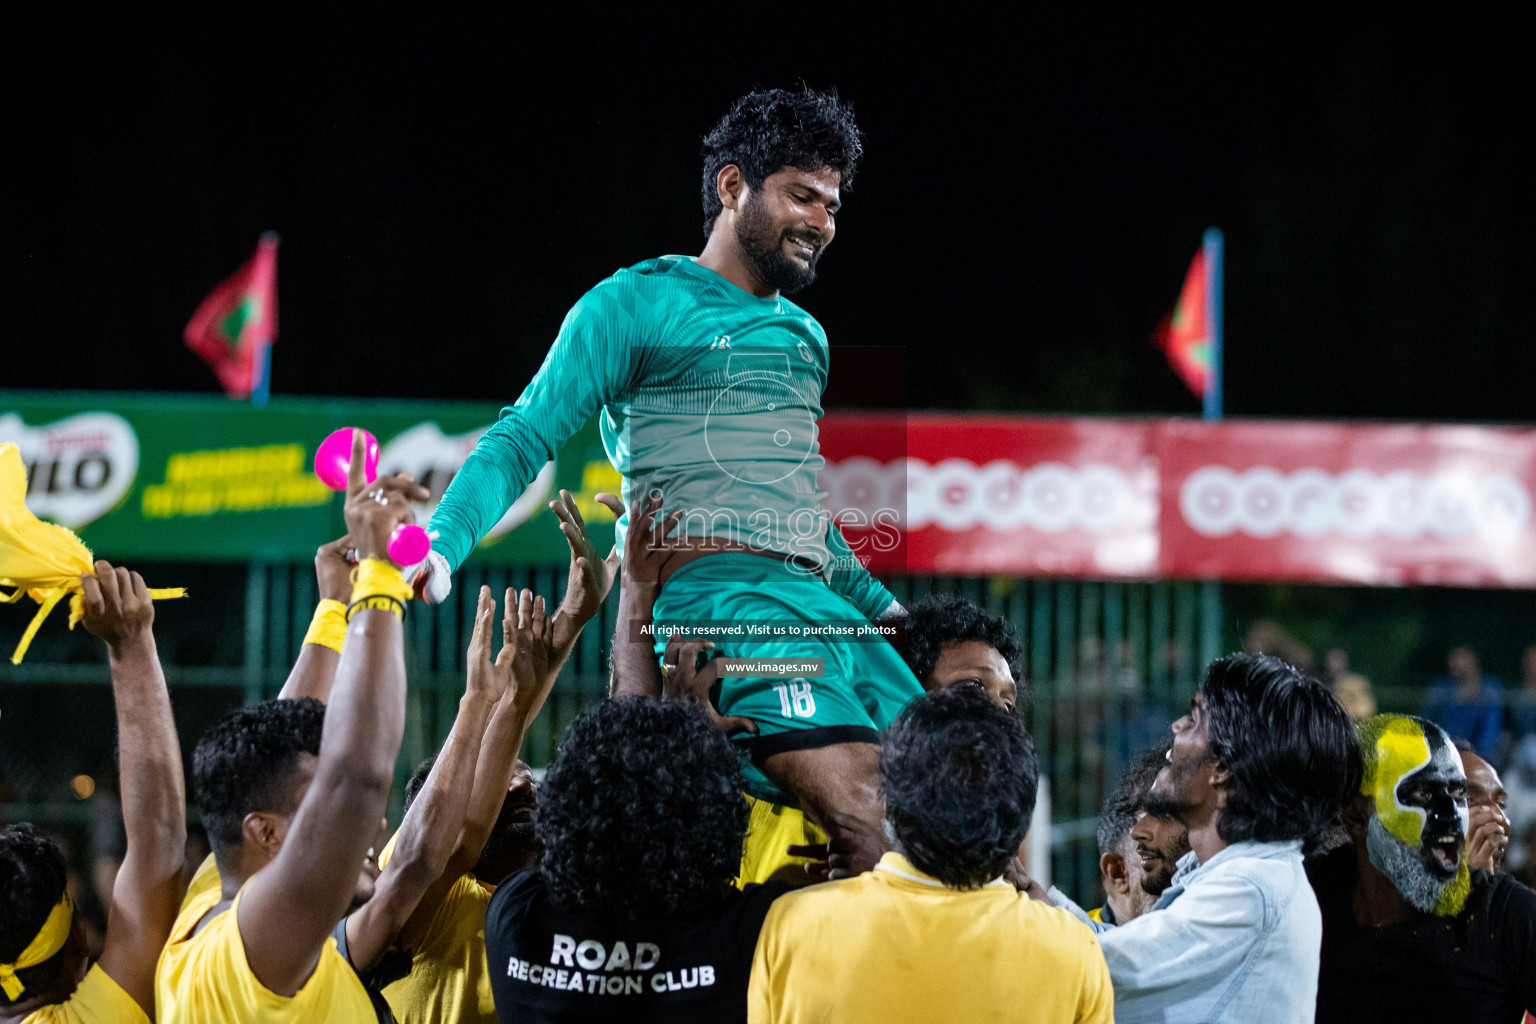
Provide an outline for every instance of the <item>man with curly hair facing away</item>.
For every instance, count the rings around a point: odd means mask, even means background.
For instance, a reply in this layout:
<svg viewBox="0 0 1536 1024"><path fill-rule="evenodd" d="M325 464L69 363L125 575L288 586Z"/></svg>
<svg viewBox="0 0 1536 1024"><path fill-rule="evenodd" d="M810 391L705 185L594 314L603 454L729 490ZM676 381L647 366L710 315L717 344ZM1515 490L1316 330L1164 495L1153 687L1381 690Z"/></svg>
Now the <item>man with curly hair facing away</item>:
<svg viewBox="0 0 1536 1024"><path fill-rule="evenodd" d="M1031 739L1018 717L995 705L979 688L966 686L931 693L913 702L887 731L879 758L887 831L893 847L870 873L792 892L776 902L763 927L752 969L748 1018L751 1024L808 1024L829 1020L844 1024L1004 1020L1045 1023L1107 1024L1114 1019L1109 975L1093 934L1063 910L1030 898L1001 877L1027 829L1037 794L1038 764Z"/></svg>
<svg viewBox="0 0 1536 1024"><path fill-rule="evenodd" d="M747 826L738 756L702 709L680 701L621 696L586 713L570 727L542 783L534 830L545 851L541 866L512 876L499 886L487 909L485 931L497 1015L502 1022L590 1022L745 1021L747 981L760 928L771 902L787 888L773 883L733 888Z"/></svg>
<svg viewBox="0 0 1536 1024"><path fill-rule="evenodd" d="M826 333L813 317L786 297L813 283L864 148L851 107L832 92L762 89L741 97L704 139L701 190L706 245L698 256L664 255L618 271L581 297L569 311L543 365L519 398L478 441L432 515L436 539L427 569L415 578L429 601L446 597L450 576L552 455L596 413L609 460L623 474L622 509L657 493L680 518L655 581L657 626L729 623L764 631L717 637L716 653L744 659L823 659L824 674L797 678L765 675L723 678L716 704L721 715L751 719L757 731L735 741L751 757L744 769L746 792L756 801L796 807L828 833L856 870L868 870L883 851L876 770L878 733L921 688L892 647L825 632L903 613L892 594L861 565L822 505L817 427L831 359ZM653 654L663 654L668 634L657 629Z"/></svg>

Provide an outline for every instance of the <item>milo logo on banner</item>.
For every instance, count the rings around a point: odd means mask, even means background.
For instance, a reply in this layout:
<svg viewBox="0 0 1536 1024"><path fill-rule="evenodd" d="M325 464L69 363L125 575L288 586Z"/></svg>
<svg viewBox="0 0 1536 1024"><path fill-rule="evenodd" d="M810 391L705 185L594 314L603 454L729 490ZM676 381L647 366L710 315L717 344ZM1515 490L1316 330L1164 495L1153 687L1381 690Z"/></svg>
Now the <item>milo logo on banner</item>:
<svg viewBox="0 0 1536 1024"><path fill-rule="evenodd" d="M431 492L430 500L417 506L417 521L424 522L430 517L454 476L488 426L455 435L446 435L435 422L424 422L409 428L381 446L379 465L380 474L407 472ZM525 491L485 536L490 539L508 533L542 509L547 501L555 478L555 462L546 463Z"/></svg>
<svg viewBox="0 0 1536 1024"><path fill-rule="evenodd" d="M138 472L139 441L130 423L112 412L90 411L31 428L15 413L0 414L0 442L16 442L27 471L26 504L36 515L76 530L110 512L128 492Z"/></svg>

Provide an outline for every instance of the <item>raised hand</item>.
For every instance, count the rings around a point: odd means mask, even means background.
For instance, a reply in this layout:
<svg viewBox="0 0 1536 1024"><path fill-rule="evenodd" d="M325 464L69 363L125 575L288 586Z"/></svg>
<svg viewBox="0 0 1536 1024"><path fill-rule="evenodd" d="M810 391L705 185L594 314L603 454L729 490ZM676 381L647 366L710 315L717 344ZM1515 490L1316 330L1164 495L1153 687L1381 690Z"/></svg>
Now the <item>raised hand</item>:
<svg viewBox="0 0 1536 1024"><path fill-rule="evenodd" d="M560 529L570 546L571 561L567 587L558 615L569 619L568 629L577 631L594 617L612 587L619 563L618 548L613 548L605 558L600 558L575 500L569 491L561 489L558 500L548 503L560 521ZM600 493L594 497L618 517L624 509L620 500L611 494ZM562 635L556 638L557 646L566 638Z"/></svg>
<svg viewBox="0 0 1536 1024"><path fill-rule="evenodd" d="M334 600L345 603L349 601L352 589L351 572L357 561L356 544L349 534L321 546L316 550L315 567L320 598Z"/></svg>
<svg viewBox="0 0 1536 1024"><path fill-rule="evenodd" d="M348 473L348 486L344 515L350 536L356 540L360 556L388 560L387 548L390 535L398 524L415 522L411 503L427 501L431 493L404 473L378 477L371 486L364 479L364 434L354 430L352 455Z"/></svg>
<svg viewBox="0 0 1536 1024"><path fill-rule="evenodd" d="M710 690L718 679L719 662L711 657L702 668L698 663L699 656L715 647L712 642L685 638L675 634L669 641L664 653L662 667L663 697L682 700L703 708L714 725L728 735L741 732L756 734L759 727L750 719L739 716L719 716L710 699Z"/></svg>
<svg viewBox="0 0 1536 1024"><path fill-rule="evenodd" d="M81 575L83 598L83 621L87 630L107 643L110 650L117 651L150 639L154 615L154 608L145 583L139 574L120 567L115 568L103 559L95 562L95 573Z"/></svg>
<svg viewBox="0 0 1536 1024"><path fill-rule="evenodd" d="M518 634L504 630L504 643L494 662L490 655L492 625L496 608L489 586L482 586L480 590L475 623L467 653L468 670L465 695L483 698L493 705L505 696L513 679L513 665L518 652ZM508 590L508 602L510 606L512 591Z"/></svg>
<svg viewBox="0 0 1536 1024"><path fill-rule="evenodd" d="M669 535L681 520L682 512L676 509L658 522L657 517L663 500L661 495L655 493L643 504L638 500L632 504L622 564L622 576L625 586L655 588L659 586L664 565L673 550L669 543Z"/></svg>
<svg viewBox="0 0 1536 1024"><path fill-rule="evenodd" d="M531 713L542 700L549 674L551 654L550 644L552 620L545 613L545 599L524 588L520 594L509 588L506 593L506 615L504 619L504 644L513 644L515 652L511 667L515 690L514 698L520 706Z"/></svg>
<svg viewBox="0 0 1536 1024"><path fill-rule="evenodd" d="M1496 872L1501 864L1510 841L1508 820L1502 813L1485 805L1471 807L1469 817L1469 838L1465 849L1469 868Z"/></svg>

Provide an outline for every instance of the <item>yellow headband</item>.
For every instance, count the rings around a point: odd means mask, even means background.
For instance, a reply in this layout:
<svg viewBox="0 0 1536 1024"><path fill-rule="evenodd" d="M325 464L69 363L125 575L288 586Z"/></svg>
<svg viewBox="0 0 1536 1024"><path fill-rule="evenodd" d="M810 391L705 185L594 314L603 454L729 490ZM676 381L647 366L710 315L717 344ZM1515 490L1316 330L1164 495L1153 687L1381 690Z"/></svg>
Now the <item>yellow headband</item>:
<svg viewBox="0 0 1536 1024"><path fill-rule="evenodd" d="M36 936L20 955L14 963L0 963L0 988L11 1002L15 1002L24 992L25 987L15 972L41 964L57 954L63 947L70 933L73 920L74 905L67 888Z"/></svg>

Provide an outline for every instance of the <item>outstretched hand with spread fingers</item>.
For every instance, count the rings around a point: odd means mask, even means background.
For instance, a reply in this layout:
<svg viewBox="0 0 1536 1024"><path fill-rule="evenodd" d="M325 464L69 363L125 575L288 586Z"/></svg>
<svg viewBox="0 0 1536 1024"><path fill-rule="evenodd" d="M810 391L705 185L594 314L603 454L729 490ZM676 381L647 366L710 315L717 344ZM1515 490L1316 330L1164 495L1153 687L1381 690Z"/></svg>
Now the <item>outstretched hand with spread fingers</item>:
<svg viewBox="0 0 1536 1024"><path fill-rule="evenodd" d="M566 592L555 617L554 647L562 649L572 643L582 627L594 617L611 589L619 567L619 553L617 547L612 548L606 557L599 557L576 501L569 490L561 489L558 500L550 501L549 507L560 520L560 529L569 544L571 559ZM596 500L612 511L616 518L623 513L622 501L607 492L595 495Z"/></svg>

